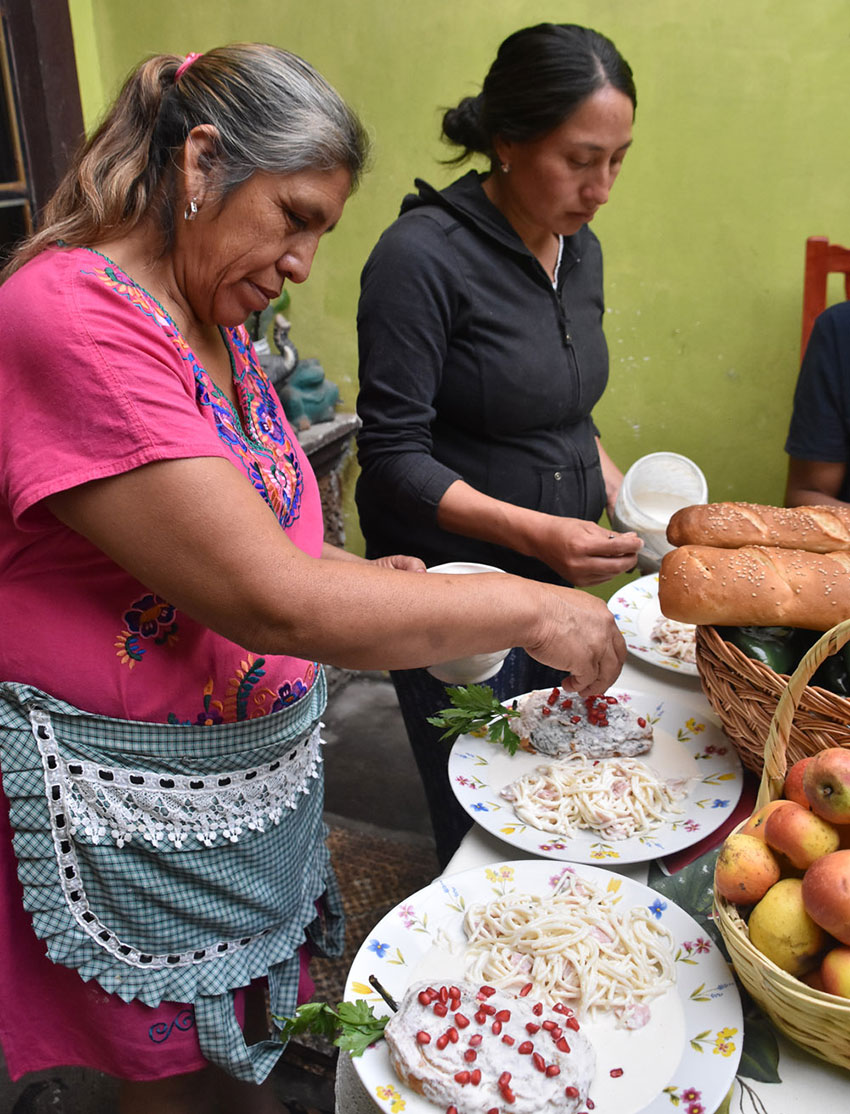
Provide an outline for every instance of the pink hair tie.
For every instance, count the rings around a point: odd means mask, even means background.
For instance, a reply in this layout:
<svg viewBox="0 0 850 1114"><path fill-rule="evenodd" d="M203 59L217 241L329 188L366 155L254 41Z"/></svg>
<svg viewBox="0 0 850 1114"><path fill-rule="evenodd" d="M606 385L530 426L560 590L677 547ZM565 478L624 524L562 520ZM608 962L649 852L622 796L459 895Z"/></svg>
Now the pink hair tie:
<svg viewBox="0 0 850 1114"><path fill-rule="evenodd" d="M201 57L201 53L193 53L189 52L176 71L174 80L176 84L186 71L197 59Z"/></svg>

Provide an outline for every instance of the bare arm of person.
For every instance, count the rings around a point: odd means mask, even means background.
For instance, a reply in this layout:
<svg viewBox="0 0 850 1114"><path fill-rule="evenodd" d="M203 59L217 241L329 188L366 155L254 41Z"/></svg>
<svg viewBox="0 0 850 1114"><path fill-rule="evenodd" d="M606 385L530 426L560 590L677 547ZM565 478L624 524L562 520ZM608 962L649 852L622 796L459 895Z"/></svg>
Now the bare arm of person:
<svg viewBox="0 0 850 1114"><path fill-rule="evenodd" d="M449 486L438 505L437 522L445 530L509 547L525 555L537 558L573 584L587 586L602 583L634 568L641 541L634 533L612 534L596 524L581 519L560 517L520 507L486 496L459 479Z"/></svg>
<svg viewBox="0 0 850 1114"><path fill-rule="evenodd" d="M612 515L623 480L623 474L604 449L600 437L595 438L605 485L606 499L606 508L610 519Z"/></svg>
<svg viewBox="0 0 850 1114"><path fill-rule="evenodd" d="M239 471L221 458L181 459L150 464L114 477L85 484L50 497L46 503L59 520L88 539L150 589L198 621L255 653L290 654L355 669L410 668L518 644L546 665L572 673L577 692L602 692L618 677L625 655L625 645L604 603L576 590L544 585L505 574L463 575L422 574L345 558L310 558L289 541L272 512ZM209 507L227 508L227 512L210 515Z"/></svg>
<svg viewBox="0 0 850 1114"><path fill-rule="evenodd" d="M838 494L844 482L848 466L842 462L827 462L804 460L790 457L785 496L785 505L789 507L820 505L833 505L848 506L846 502L838 498Z"/></svg>

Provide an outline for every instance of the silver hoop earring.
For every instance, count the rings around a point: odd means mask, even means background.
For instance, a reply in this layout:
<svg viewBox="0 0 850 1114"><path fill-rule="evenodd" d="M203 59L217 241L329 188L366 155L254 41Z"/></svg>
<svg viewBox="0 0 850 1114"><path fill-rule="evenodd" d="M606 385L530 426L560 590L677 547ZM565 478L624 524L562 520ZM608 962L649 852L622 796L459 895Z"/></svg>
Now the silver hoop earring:
<svg viewBox="0 0 850 1114"><path fill-rule="evenodd" d="M500 166L502 173L507 175L510 171L510 164L502 162Z"/></svg>
<svg viewBox="0 0 850 1114"><path fill-rule="evenodd" d="M191 198L184 211L184 220L189 221L195 220L198 212L198 204L196 198Z"/></svg>

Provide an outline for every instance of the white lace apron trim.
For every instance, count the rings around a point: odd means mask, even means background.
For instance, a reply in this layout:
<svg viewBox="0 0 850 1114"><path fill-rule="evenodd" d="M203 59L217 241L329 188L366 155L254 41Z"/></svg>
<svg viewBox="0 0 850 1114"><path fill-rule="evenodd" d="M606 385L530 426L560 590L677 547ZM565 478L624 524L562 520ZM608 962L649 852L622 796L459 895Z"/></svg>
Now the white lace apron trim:
<svg viewBox="0 0 850 1114"><path fill-rule="evenodd" d="M62 888L69 909L84 932L122 963L153 970L219 959L225 952L242 950L269 930L236 940L223 940L207 948L175 954L149 954L127 944L92 912L81 879L72 835L82 834L93 843L111 842L119 848L136 837L157 847L166 840L179 850L188 839L211 847L219 838L236 842L244 831L265 830L268 824L278 825L286 810L296 808L299 794L309 794L308 780L319 776L321 723L303 740L275 761L245 770L192 776L154 774L79 760L67 761L58 751L49 714L35 709L29 717L43 764L53 837Z"/></svg>

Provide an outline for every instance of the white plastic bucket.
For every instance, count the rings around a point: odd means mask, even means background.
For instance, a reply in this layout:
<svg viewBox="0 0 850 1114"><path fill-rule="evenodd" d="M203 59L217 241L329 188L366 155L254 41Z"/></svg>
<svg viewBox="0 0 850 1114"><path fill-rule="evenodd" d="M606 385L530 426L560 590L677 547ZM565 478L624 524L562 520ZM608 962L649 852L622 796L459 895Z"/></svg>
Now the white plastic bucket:
<svg viewBox="0 0 850 1114"><path fill-rule="evenodd" d="M612 524L617 531L634 531L643 539L644 547L639 556L639 566L646 571L658 570L663 555L673 548L666 540L666 528L673 513L683 507L708 502L708 489L705 476L695 462L684 456L671 452L656 452L645 456L634 462L625 475L614 509Z"/></svg>

